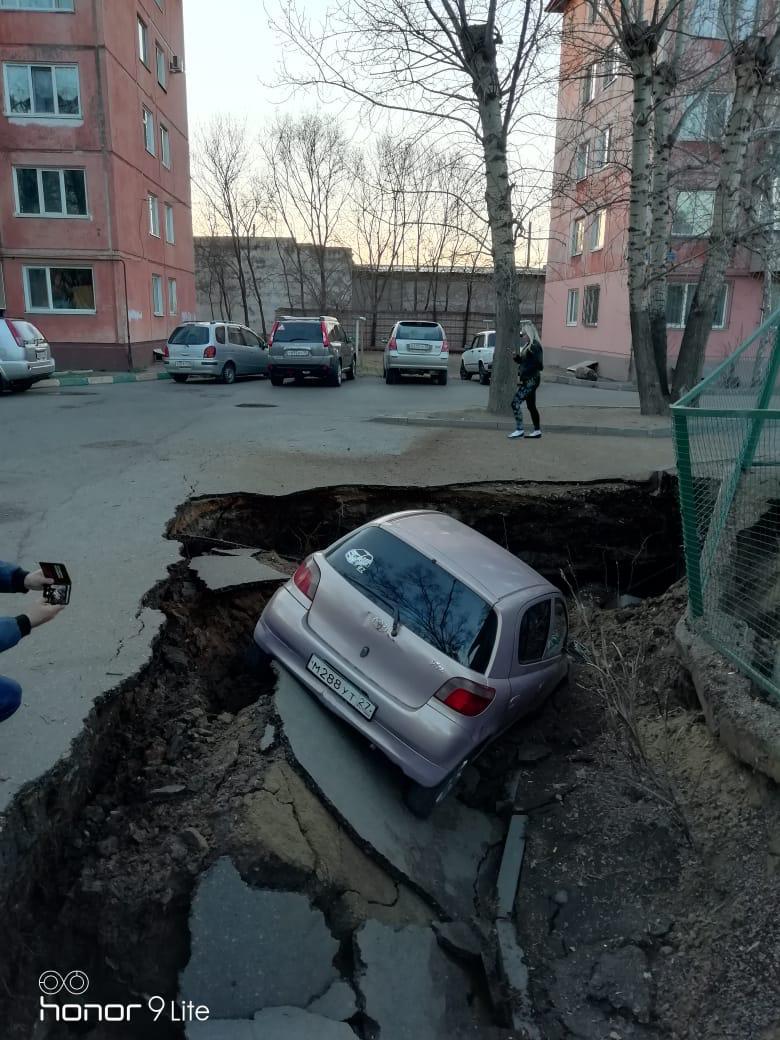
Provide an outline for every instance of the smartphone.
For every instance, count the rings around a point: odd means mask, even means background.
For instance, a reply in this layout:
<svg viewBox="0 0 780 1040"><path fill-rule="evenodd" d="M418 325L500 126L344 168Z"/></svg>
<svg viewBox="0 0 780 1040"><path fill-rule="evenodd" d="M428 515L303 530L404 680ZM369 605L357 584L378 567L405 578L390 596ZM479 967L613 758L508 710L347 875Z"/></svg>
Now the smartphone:
<svg viewBox="0 0 780 1040"><path fill-rule="evenodd" d="M39 566L45 577L52 580L54 584L43 587L43 597L46 602L55 605L65 605L69 604L72 584L66 566L61 563L52 563L40 562Z"/></svg>

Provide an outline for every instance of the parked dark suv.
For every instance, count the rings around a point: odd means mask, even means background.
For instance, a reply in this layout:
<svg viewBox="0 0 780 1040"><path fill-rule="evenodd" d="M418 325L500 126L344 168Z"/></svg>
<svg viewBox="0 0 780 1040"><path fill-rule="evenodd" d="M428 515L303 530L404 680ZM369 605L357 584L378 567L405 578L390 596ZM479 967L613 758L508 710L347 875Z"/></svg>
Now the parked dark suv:
<svg viewBox="0 0 780 1040"><path fill-rule="evenodd" d="M357 371L357 360L354 345L336 318L326 316L310 317L283 316L274 323L269 340L269 354L268 373L273 386L282 386L285 378L292 377L299 384L308 376L317 377L331 386L340 386L343 378L354 379Z"/></svg>

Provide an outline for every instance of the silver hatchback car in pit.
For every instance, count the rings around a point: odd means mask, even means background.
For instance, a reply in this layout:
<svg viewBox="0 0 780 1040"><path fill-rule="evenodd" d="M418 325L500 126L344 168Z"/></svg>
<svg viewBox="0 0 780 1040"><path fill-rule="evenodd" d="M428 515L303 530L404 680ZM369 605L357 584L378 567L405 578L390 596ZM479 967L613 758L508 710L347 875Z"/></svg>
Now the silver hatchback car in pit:
<svg viewBox="0 0 780 1040"><path fill-rule="evenodd" d="M502 732L544 700L568 675L566 603L559 591L543 577L500 546L450 516L436 511L409 511L374 520L306 559L270 600L257 623L254 636L256 644L284 666L327 707L349 723L402 769L409 781L405 797L410 810L425 817L452 790L468 763Z"/></svg>

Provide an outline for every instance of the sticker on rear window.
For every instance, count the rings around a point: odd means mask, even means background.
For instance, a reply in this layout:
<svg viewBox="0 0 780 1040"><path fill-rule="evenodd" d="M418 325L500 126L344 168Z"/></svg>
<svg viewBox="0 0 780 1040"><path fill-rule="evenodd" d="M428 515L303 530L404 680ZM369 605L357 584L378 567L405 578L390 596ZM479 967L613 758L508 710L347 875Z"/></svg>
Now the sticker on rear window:
<svg viewBox="0 0 780 1040"><path fill-rule="evenodd" d="M374 561L374 557L370 552L360 549L349 549L345 555L346 561L357 569L361 574L369 569Z"/></svg>

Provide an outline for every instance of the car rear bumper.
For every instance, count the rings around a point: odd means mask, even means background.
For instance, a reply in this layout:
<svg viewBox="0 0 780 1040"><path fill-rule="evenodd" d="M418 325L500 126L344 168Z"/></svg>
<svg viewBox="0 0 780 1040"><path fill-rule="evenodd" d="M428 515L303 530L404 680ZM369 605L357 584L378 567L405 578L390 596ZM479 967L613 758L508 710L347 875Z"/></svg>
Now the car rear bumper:
<svg viewBox="0 0 780 1040"><path fill-rule="evenodd" d="M209 376L215 377L221 373L221 363L215 358L213 359L164 359L165 368L172 374L179 374Z"/></svg>
<svg viewBox="0 0 780 1040"><path fill-rule="evenodd" d="M399 352L392 352L385 355L385 367L389 369L412 372L448 371L449 355L404 354Z"/></svg>
<svg viewBox="0 0 780 1040"><path fill-rule="evenodd" d="M53 358L43 360L34 362L25 360L13 361L5 361L0 364L0 371L7 381L16 381L33 382L47 379L55 373L56 364Z"/></svg>
<svg viewBox="0 0 780 1040"><path fill-rule="evenodd" d="M268 375L283 377L292 377L298 375L306 375L323 377L335 371L339 360L331 356L323 356L321 357L291 358L269 358L268 365Z"/></svg>
<svg viewBox="0 0 780 1040"><path fill-rule="evenodd" d="M333 654L328 646L313 633L306 622L307 611L284 586L276 592L257 623L254 634L256 644L282 664L296 679L331 711L343 719L379 749L411 779L426 787L435 786L448 776L478 742L479 728L464 725L430 703L416 709L405 707L372 685L345 660ZM311 654L318 654L378 706L373 719L368 720L319 681L306 667Z"/></svg>

